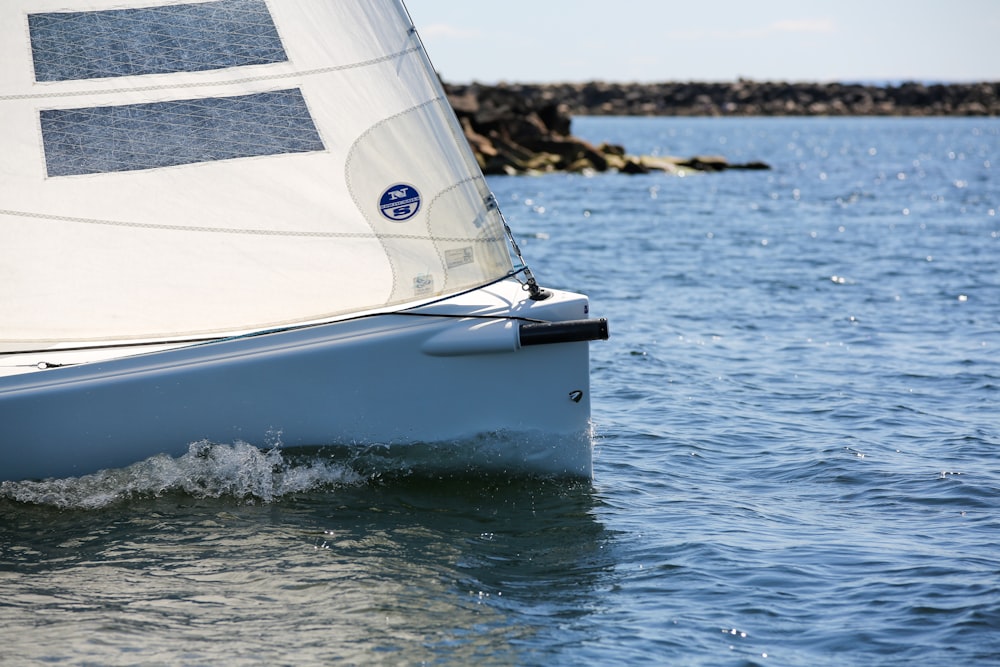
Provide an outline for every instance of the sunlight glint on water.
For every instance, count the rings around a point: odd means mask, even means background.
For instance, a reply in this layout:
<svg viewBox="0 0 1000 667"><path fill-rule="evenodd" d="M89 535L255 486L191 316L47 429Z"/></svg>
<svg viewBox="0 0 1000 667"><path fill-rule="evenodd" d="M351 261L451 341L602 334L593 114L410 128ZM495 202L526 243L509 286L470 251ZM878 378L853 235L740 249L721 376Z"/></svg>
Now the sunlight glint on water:
<svg viewBox="0 0 1000 667"><path fill-rule="evenodd" d="M1000 559L996 546L1000 525L1000 215L1000 121L994 119L623 119L576 119L573 131L593 141L624 143L631 153L723 154L732 161L764 160L774 169L672 178L661 174L494 178L490 182L540 282L590 294L592 315L610 318L611 340L591 345L596 446L594 484L498 475L424 474L378 450L363 461L227 445L68 482L5 486L0 494L0 660L18 664L251 664L748 665L993 665L1000 654Z"/></svg>

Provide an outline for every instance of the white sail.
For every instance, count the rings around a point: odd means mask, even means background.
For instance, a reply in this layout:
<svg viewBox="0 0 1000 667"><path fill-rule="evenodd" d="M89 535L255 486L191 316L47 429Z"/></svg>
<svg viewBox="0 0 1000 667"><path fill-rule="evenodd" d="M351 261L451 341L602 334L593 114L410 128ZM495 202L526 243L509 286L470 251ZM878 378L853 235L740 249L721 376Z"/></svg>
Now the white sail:
<svg viewBox="0 0 1000 667"><path fill-rule="evenodd" d="M92 342L182 338L275 327L461 291L506 276L512 269L501 219L488 203L489 193L401 3L395 0L211 0L4 0L0 5L0 315L0 350L13 351Z"/></svg>

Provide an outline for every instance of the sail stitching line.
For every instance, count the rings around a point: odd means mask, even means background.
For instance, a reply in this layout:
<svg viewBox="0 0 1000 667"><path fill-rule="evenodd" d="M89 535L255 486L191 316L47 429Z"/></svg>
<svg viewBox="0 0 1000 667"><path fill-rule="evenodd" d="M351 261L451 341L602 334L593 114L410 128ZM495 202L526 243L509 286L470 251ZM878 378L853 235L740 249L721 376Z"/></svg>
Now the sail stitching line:
<svg viewBox="0 0 1000 667"><path fill-rule="evenodd" d="M25 218L36 218L61 222L75 222L91 225L105 225L111 227L127 227L168 231L213 233L220 234L241 234L251 236L283 236L333 238L392 238L397 239L430 240L430 237L416 234L385 234L358 232L319 232L285 231L278 229L220 229L216 227L193 227L182 225L163 225L146 222L128 222L117 220L102 220L95 218L77 218L65 215L51 215L44 213L34 213L27 211L15 211L0 209L0 215L7 215ZM482 239L478 237L470 238L457 236L441 240L452 241L465 241L492 242L498 239Z"/></svg>
<svg viewBox="0 0 1000 667"><path fill-rule="evenodd" d="M431 237L411 234L388 234L353 232L290 231L259 229L224 229L209 227L201 227L93 219L0 209L0 215L33 218L64 222L148 229L157 230L246 235L300 237L341 238L387 238L421 240L430 240ZM460 242L495 242L498 238L460 237L451 237L440 240Z"/></svg>
<svg viewBox="0 0 1000 667"><path fill-rule="evenodd" d="M451 185L432 199L428 206L427 210L428 228L431 220L431 212L434 206L445 194L463 186L467 184L473 184L485 179L481 176L471 176ZM442 265L447 265L447 261L438 242L454 242L454 239L439 237L429 237L433 242L434 249ZM503 236L495 236L492 238L482 238L476 237L477 242L487 241L492 242L499 240ZM445 288L448 284L450 275L446 271L445 278Z"/></svg>
<svg viewBox="0 0 1000 667"><path fill-rule="evenodd" d="M353 185L352 166L357 150L367 138L371 136L377 129L394 120L408 114L431 105L438 101L439 97L427 101L396 113L379 121L368 128L354 140L348 151L344 166L345 183L353 201L358 209L363 212L364 218L374 233L375 226L368 217L367 208L360 200L357 190ZM391 273L391 289L390 294L396 294L398 285L398 277L395 257L386 245L382 243L382 249L385 254ZM394 238L390 236L380 236L375 233L375 238Z"/></svg>
<svg viewBox="0 0 1000 667"><path fill-rule="evenodd" d="M262 75L224 81L205 81L180 84L173 83L160 85L112 88L101 90L75 91L43 93L31 93L0 96L0 101L70 97L94 95L116 94L128 92L146 92L163 90L220 86L285 79L301 76L310 76L376 65L418 51L420 47L416 46L401 51L362 62L275 74Z"/></svg>

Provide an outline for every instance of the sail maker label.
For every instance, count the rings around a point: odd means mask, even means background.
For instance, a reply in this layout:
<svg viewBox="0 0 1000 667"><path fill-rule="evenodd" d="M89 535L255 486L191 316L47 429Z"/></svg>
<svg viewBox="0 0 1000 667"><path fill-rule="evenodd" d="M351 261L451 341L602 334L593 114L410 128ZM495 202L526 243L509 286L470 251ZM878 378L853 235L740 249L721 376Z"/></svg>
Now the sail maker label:
<svg viewBox="0 0 1000 667"><path fill-rule="evenodd" d="M416 214L420 207L421 197L418 191L414 186L403 183L398 183L389 187L382 193L379 203L379 210L384 217L395 222L402 222L411 218Z"/></svg>

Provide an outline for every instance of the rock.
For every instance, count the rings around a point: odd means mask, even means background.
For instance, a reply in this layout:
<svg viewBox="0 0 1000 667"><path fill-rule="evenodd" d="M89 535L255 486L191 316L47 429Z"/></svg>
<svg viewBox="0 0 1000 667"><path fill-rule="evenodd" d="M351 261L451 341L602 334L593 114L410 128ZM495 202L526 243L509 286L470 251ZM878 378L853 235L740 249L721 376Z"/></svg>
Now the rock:
<svg viewBox="0 0 1000 667"><path fill-rule="evenodd" d="M673 173L681 171L681 167L680 163L684 160L675 157L653 156L644 155L637 158L630 158L638 161L639 164L648 171L663 171Z"/></svg>
<svg viewBox="0 0 1000 667"><path fill-rule="evenodd" d="M696 156L688 159L678 162L678 166L685 167L699 171L723 171L729 167L728 161L723 156Z"/></svg>
<svg viewBox="0 0 1000 667"><path fill-rule="evenodd" d="M605 143L597 146L571 135L571 106L552 101L559 98L555 91L546 89L539 94L537 87L503 85L495 87L474 86L446 86L449 101L455 111L467 140L480 166L487 175L537 173L560 171L586 173L613 170L628 174L641 174L653 171L676 172L682 169L706 171L721 171L728 168L751 168L746 166L732 166L722 157L703 156L684 160L673 158L627 155L624 147ZM591 93L599 100L609 87L601 85ZM754 163L756 168L768 168L762 163Z"/></svg>
<svg viewBox="0 0 1000 667"><path fill-rule="evenodd" d="M650 168L645 165L642 161L634 158L629 158L624 160L622 166L619 170L621 173L630 174L646 174L650 172Z"/></svg>
<svg viewBox="0 0 1000 667"><path fill-rule="evenodd" d="M620 156L624 157L626 155L624 146L610 144L605 142L598 146L597 150L607 156L612 155Z"/></svg>
<svg viewBox="0 0 1000 667"><path fill-rule="evenodd" d="M751 162L739 164L733 164L729 165L729 169L754 170L769 170L771 166L761 161L751 161Z"/></svg>
<svg viewBox="0 0 1000 667"><path fill-rule="evenodd" d="M912 116L973 115L1000 116L1000 82L991 82L930 85L916 82L906 82L890 85L870 85L839 83L815 83L759 82L742 79L731 83L675 82L641 84L600 82L539 84L535 85L509 84L493 88L479 85L452 87L459 93L474 89L480 96L493 97L499 88L505 96L501 102L507 103L516 96L525 104L535 109L551 129L565 135L570 133L565 121L575 115L713 116L784 115L893 115ZM553 114L563 125L556 127L544 114Z"/></svg>

